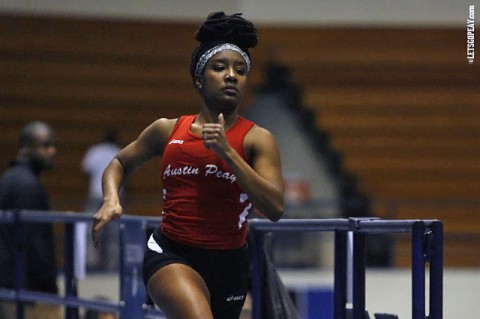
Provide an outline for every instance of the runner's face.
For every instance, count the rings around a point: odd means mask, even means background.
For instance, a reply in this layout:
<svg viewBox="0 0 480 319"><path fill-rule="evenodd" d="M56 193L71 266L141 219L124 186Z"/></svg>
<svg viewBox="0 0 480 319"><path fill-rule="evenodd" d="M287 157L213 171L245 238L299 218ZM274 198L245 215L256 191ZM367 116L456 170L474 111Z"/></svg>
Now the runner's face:
<svg viewBox="0 0 480 319"><path fill-rule="evenodd" d="M247 82L247 65L244 59L238 52L230 50L223 50L214 55L206 64L202 80L203 93L205 99L210 106L215 105L222 105L223 107L236 108L242 99L245 93Z"/></svg>

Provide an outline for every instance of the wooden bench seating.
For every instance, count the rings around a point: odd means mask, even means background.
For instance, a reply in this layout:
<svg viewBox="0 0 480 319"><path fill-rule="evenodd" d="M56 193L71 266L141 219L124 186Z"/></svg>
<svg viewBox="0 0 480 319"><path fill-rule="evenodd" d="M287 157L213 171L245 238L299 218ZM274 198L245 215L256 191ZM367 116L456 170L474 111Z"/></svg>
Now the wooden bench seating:
<svg viewBox="0 0 480 319"><path fill-rule="evenodd" d="M441 218L445 224L447 266L479 266L479 205L474 201L479 198L480 76L479 64L468 65L465 54L465 30L461 28L385 28L259 26L260 45L251 51L253 62L250 84L254 89L262 82L264 66L270 62L282 63L290 68L294 82L300 86L304 106L314 113L316 125L328 133L331 146L342 155L343 168L357 177L359 186L372 200L372 213L381 217L398 218ZM128 143L156 118L198 112L199 102L188 72L191 51L197 44L192 37L198 25L189 23L151 22L0 15L0 123L2 131L0 167L4 169L15 152L19 129L29 120L42 120L52 123L58 133L59 149L56 169L43 176L52 197L53 209L81 211L86 198L87 180L80 170L81 159L87 147L99 141L106 127L118 127L122 144ZM130 214L157 215L162 204L159 162L150 163L129 180L127 190L132 195L125 206ZM409 255L405 241L399 240L395 247L396 265L406 265ZM384 200L413 200L424 203L417 206L399 206L393 212L385 207ZM429 206L424 202L437 199L452 200L437 206ZM458 235L461 231L476 238L469 241ZM252 98L250 94L245 101L246 106Z"/></svg>
<svg viewBox="0 0 480 319"><path fill-rule="evenodd" d="M341 30L337 28L303 29L269 28L264 35L271 46L278 48L277 58L291 67L294 80L301 87L303 103L313 114L317 127L328 133L330 145L342 156L342 168L357 177L360 189L372 199L372 214L384 218L429 219L440 218L444 223L446 232L445 259L447 266L480 266L479 228L480 150L480 70L478 65L469 65L466 61L463 31L451 29L394 29L348 28ZM395 247L395 265L408 265L410 256L408 238L397 240ZM414 199L418 204L408 206L397 204ZM293 44L281 46L280 42ZM275 36L282 39L275 42Z"/></svg>

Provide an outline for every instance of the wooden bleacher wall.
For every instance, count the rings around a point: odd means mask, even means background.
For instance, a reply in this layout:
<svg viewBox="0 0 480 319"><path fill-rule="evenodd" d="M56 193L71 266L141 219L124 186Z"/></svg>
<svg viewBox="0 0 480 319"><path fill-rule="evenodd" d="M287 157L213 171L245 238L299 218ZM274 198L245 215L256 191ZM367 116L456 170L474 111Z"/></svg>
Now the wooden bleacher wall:
<svg viewBox="0 0 480 319"><path fill-rule="evenodd" d="M466 57L466 30L445 28L376 29L368 28L334 28L286 29L265 29L264 40L280 39L289 45L282 46L279 54L285 63L292 66L295 81L303 90L304 105L315 114L317 126L329 133L331 146L341 154L343 169L357 176L361 191L373 199L373 215L385 218L416 219L441 219L444 223L446 235L445 256L446 266L480 266L480 63L468 64ZM396 242L394 260L396 265L406 265L410 261L408 238Z"/></svg>
<svg viewBox="0 0 480 319"><path fill-rule="evenodd" d="M446 228L446 264L454 266L480 266L480 142L480 70L478 61L471 66L466 60L466 32L461 28L409 28L259 27L260 46L252 51L254 65L250 83L253 88L262 81L262 68L272 57L292 68L294 80L302 88L304 105L314 112L319 126L330 134L332 146L343 155L343 168L358 176L360 188L374 200L373 215L390 218L441 218ZM59 149L56 169L43 175L55 210L82 211L87 192L87 181L80 170L80 162L87 148L100 140L105 128L112 126L119 128L121 144L128 143L156 118L198 112L199 104L188 73L190 54L196 44L193 38L197 25L130 21L11 16L0 16L0 123L2 131L0 165L2 172L16 152L18 130L29 120L42 120L52 123L58 133ZM140 170L128 183L126 209L130 214L149 215L158 214L161 201L160 167L157 161ZM405 265L409 258L407 245L401 242L396 247L396 265ZM396 209L392 211L385 200L397 201Z"/></svg>
<svg viewBox="0 0 480 319"><path fill-rule="evenodd" d="M0 42L2 89L0 114L3 136L2 143L1 166L15 153L17 134L22 125L30 120L44 120L53 124L58 136L58 154L56 169L43 175L52 196L53 209L82 211L87 194L87 180L80 170L82 157L89 146L101 140L105 127L115 127L119 131L121 144L125 145L137 137L144 128L159 117L176 117L181 114L196 112L198 103L188 72L189 56L195 43L192 37L194 26L190 25L157 24L149 23L51 18L45 17L23 17L5 16L0 19L1 29ZM132 214L151 215L157 213L162 202L159 163L152 163L132 177L127 186L127 211Z"/></svg>

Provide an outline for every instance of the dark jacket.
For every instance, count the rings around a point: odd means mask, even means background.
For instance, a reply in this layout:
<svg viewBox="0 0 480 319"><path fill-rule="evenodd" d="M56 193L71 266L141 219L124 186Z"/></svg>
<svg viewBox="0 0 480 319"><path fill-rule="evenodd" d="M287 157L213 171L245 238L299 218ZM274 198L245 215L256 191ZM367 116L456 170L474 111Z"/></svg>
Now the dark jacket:
<svg viewBox="0 0 480 319"><path fill-rule="evenodd" d="M23 251L25 255L25 288L29 290L57 293L58 289L56 281L57 271L55 260L55 251L52 225L48 223L24 223L22 231L25 236L22 245L15 245L14 232L19 230L12 224L0 224L0 287L13 288L14 284L14 273L13 256L16 251ZM49 200L46 192L39 178L38 173L29 163L14 163L3 175L0 180L0 210L16 211L21 210L27 210L46 211L50 210Z"/></svg>

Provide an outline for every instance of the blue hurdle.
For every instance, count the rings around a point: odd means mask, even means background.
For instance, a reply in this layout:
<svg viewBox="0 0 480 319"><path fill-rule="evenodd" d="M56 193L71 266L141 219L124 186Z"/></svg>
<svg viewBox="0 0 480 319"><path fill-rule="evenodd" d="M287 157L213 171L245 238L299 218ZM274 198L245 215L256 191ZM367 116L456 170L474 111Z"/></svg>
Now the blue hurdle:
<svg viewBox="0 0 480 319"><path fill-rule="evenodd" d="M264 220L251 220L249 226L254 237L253 258L253 280L252 284L253 306L253 319L262 319L262 288L263 278L262 261L264 238L265 233L270 232L295 231L320 231L335 232L334 297L334 319L365 319L366 315L365 298L365 236L369 233L411 233L412 248L411 252L412 264L412 319L443 319L443 224L438 220L386 220L366 218L351 218L349 219L317 219L303 220L299 219L285 220L274 223ZM427 262L430 268L429 307L430 313L426 316L425 309L425 266ZM352 279L352 309L347 308L347 282L350 274ZM347 250L349 234L353 235L353 251L351 256ZM349 258L352 265L352 274L348 273L347 265Z"/></svg>
<svg viewBox="0 0 480 319"><path fill-rule="evenodd" d="M412 290L412 319L443 319L443 224L438 220L387 220L367 218L340 219L286 219L275 223L265 220L253 219L249 220L250 233L253 237L253 274L252 283L253 319L260 319L262 314L262 290L263 278L262 265L264 238L267 232L306 231L335 232L334 306L334 319L365 319L365 236L371 233L410 233L412 246L411 252ZM79 222L91 222L91 216L70 212L0 211L0 223L15 223L16 235L19 244L22 239L22 224L28 222L38 222L65 223L64 261L65 291L64 296L27 291L23 289L23 274L25 260L20 252L15 255L16 270L15 277L15 290L0 289L0 298L16 302L17 308L17 319L24 319L23 303L33 301L64 305L66 319L74 319L77 308L82 307L118 313L121 319L134 318L158 319L163 317L162 313L146 305L147 296L142 277L142 264L148 228L158 227L162 219L153 217L123 216L118 220L121 237L120 288L120 302L101 301L78 297L73 271L74 246L73 237L73 224ZM426 314L425 267L429 263L429 315ZM348 252L347 245L352 245L352 254ZM349 292L352 296L352 300L346 300ZM350 272L347 266L348 261L352 266ZM351 287L352 291L348 292L346 287ZM348 285L349 277L353 281ZM354 238L350 243L349 238Z"/></svg>

